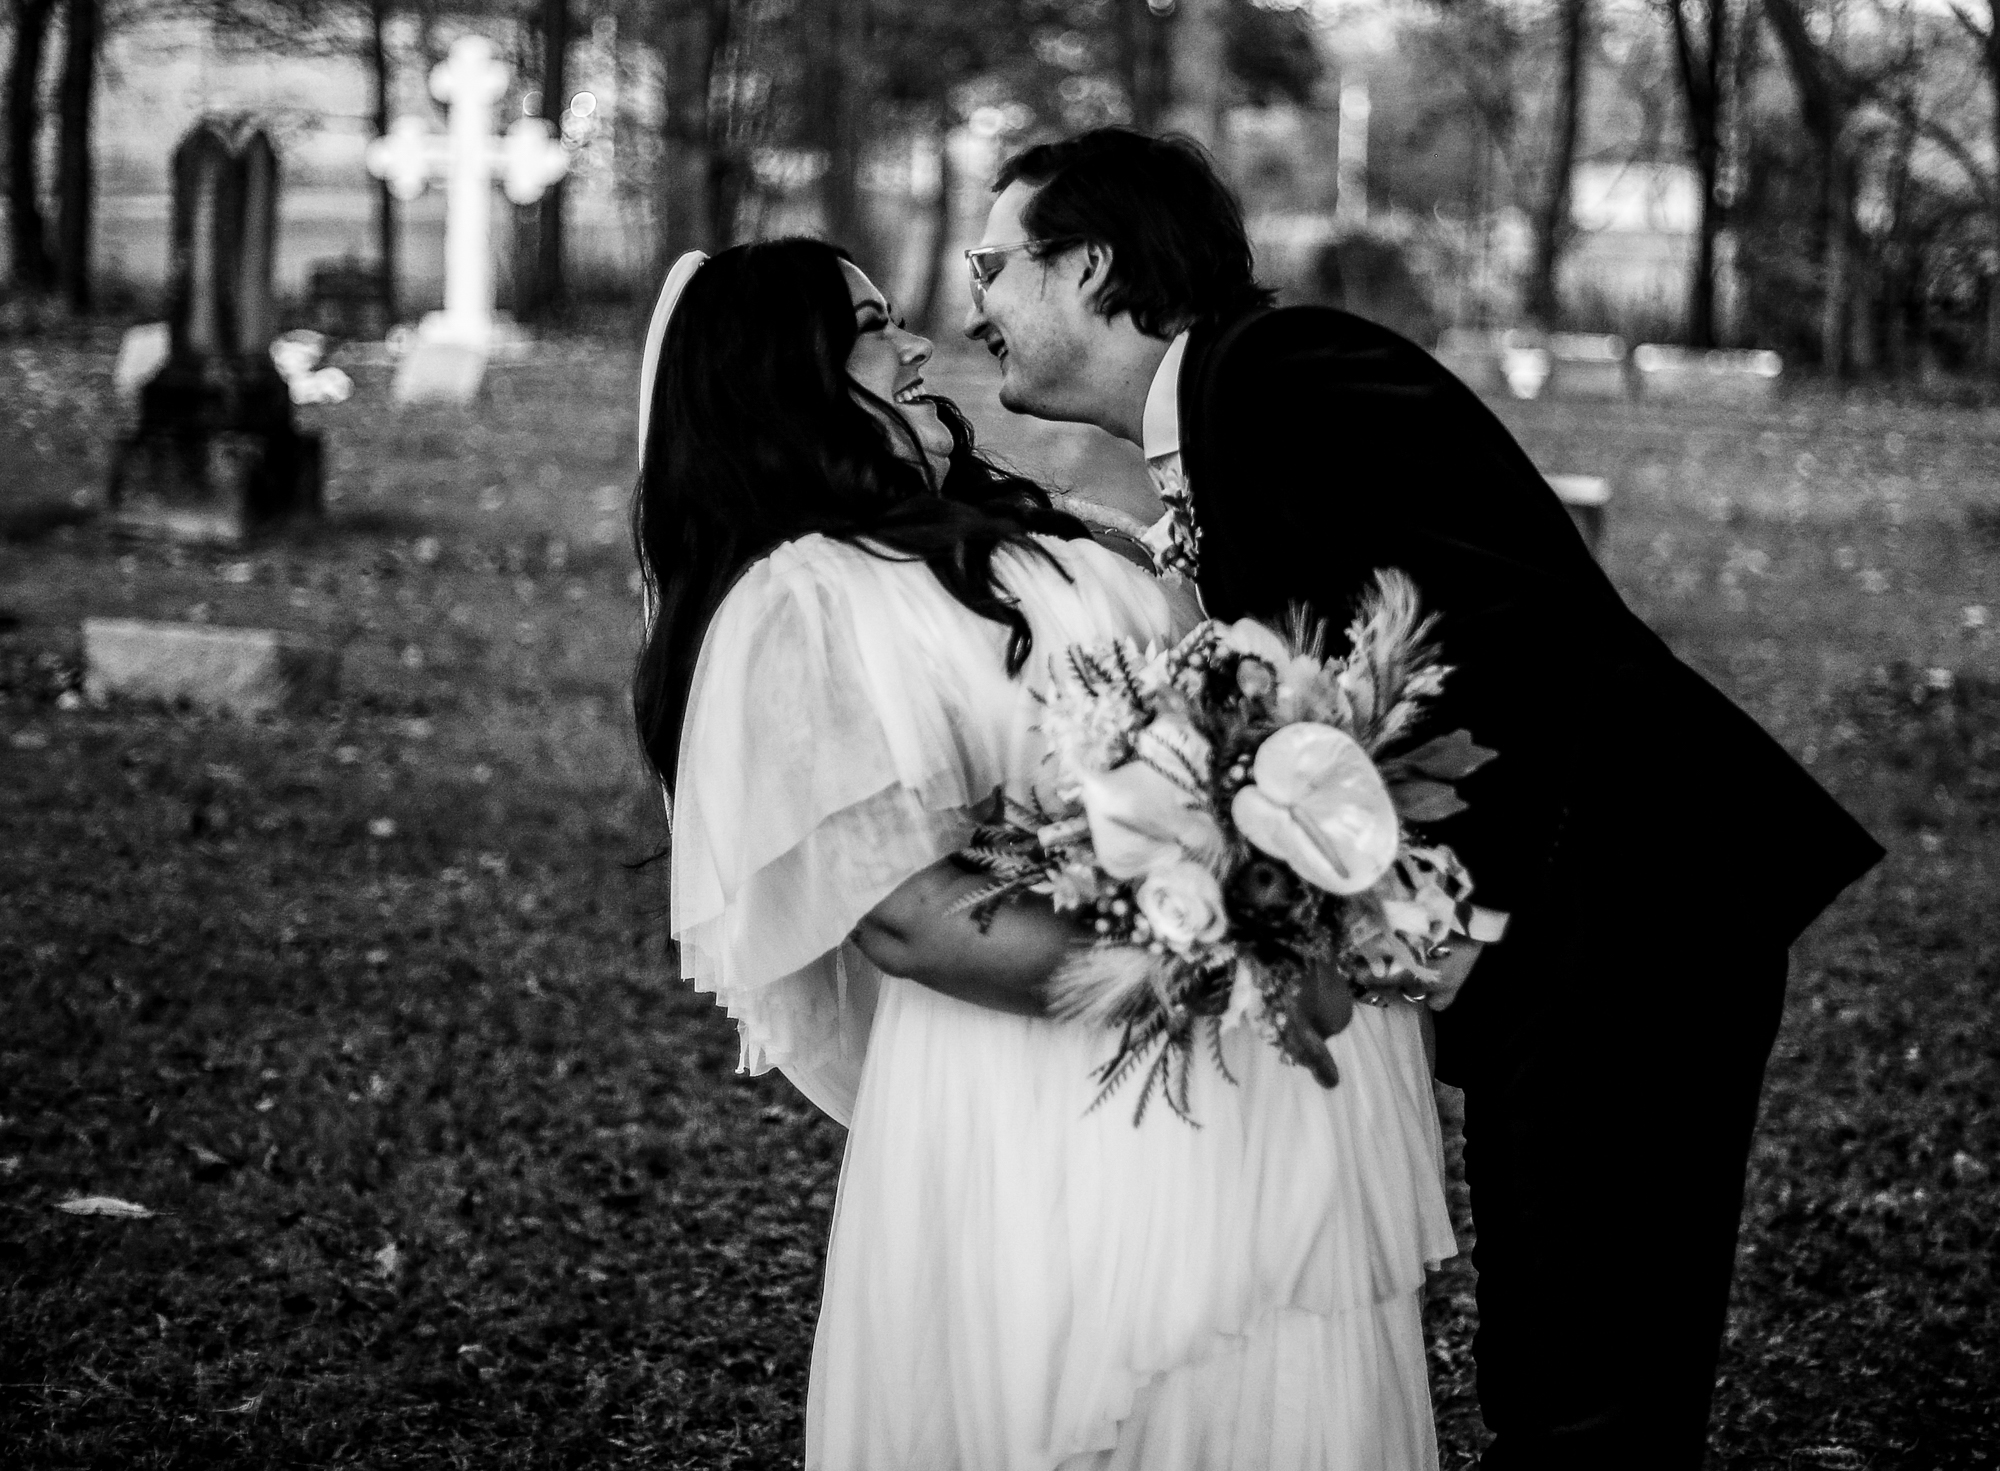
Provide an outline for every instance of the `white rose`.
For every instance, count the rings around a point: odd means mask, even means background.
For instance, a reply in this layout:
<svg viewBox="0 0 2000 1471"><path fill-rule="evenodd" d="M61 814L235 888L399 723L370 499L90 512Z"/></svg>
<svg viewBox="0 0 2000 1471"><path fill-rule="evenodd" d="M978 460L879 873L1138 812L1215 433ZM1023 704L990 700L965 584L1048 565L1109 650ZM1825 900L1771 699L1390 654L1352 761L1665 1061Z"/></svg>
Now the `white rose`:
<svg viewBox="0 0 2000 1471"><path fill-rule="evenodd" d="M1219 942L1228 932L1223 896L1215 876L1200 864L1183 860L1162 865L1149 873L1136 895L1139 909L1155 936L1172 950L1185 955L1194 945Z"/></svg>

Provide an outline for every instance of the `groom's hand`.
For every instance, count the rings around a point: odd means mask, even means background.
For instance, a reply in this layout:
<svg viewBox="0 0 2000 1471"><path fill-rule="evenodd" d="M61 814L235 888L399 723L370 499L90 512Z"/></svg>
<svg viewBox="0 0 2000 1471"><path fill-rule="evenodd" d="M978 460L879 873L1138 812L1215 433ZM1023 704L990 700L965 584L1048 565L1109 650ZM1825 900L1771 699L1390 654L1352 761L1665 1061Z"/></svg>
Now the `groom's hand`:
<svg viewBox="0 0 2000 1471"><path fill-rule="evenodd" d="M1483 942L1465 937L1457 937L1452 942L1449 954L1441 958L1437 965L1438 979L1426 986L1426 1004L1434 1011L1441 1011L1450 1006L1461 990L1484 948Z"/></svg>
<svg viewBox="0 0 2000 1471"><path fill-rule="evenodd" d="M1421 1000L1431 1011L1441 1011L1449 1007L1458 995L1484 948L1484 943L1459 934L1451 939L1447 953L1438 956L1434 968L1438 974L1435 980L1422 980L1406 972L1395 972L1369 987L1370 992L1385 998L1400 997L1407 1000Z"/></svg>

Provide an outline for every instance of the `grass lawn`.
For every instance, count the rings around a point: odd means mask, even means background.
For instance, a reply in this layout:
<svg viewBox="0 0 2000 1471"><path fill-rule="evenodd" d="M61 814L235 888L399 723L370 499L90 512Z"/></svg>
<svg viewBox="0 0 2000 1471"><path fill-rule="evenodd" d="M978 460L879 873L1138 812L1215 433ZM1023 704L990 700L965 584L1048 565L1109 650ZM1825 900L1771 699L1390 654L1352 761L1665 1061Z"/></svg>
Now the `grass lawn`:
<svg viewBox="0 0 2000 1471"><path fill-rule="evenodd" d="M114 542L90 514L115 428L110 341L0 345L0 1460L19 1467L281 1465L770 1467L796 1464L818 1278L843 1136L776 1077L737 1078L731 1026L670 979L663 868L633 869L665 836L623 715L637 613L621 519L630 469L632 353L580 340L498 371L477 411L390 412L384 365L355 363L356 399L306 416L329 436L330 523L310 540L211 553ZM1893 850L1800 944L1755 1160L1712 1444L1716 1467L1969 1469L2000 1462L2000 1031L2000 414L1800 394L1759 409L1515 404L1504 412L1545 469L1610 474L1618 491L1603 556L1628 597L1684 653L1799 752ZM77 622L87 614L191 618L313 632L345 650L343 699L320 716L250 723L80 700ZM1461 1257L1432 1283L1432 1358L1449 1468L1465 1465L1483 1438L1470 1392L1471 1276ZM997 424L995 438L1074 482L1123 473L1103 444ZM112 1194L156 1211L146 1220L78 1218L53 1209L72 1194ZM982 362L959 358L933 373L989 419ZM1607 1312L1646 1312L1647 1268L1605 1286ZM1692 814L1726 843L1761 841L1783 862L1785 834L1738 832L1725 812ZM1700 925L1699 889L1664 911ZM1677 1005L1718 1004L1693 976Z"/></svg>

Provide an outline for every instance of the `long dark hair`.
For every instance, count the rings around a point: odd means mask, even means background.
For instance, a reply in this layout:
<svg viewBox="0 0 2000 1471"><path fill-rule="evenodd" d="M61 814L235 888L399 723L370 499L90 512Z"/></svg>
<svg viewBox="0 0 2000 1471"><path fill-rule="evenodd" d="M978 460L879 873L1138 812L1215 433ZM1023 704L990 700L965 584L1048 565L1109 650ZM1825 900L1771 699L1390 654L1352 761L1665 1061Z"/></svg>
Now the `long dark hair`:
<svg viewBox="0 0 2000 1471"><path fill-rule="evenodd" d="M1040 257L1085 241L1110 247L1112 263L1097 308L1108 319L1128 312L1141 333L1168 338L1188 323L1270 305L1276 297L1254 280L1252 252L1239 203L1198 141L1179 134L1152 136L1128 128L1106 127L1029 148L1003 163L992 186L996 193L1021 180L1037 190L1021 213L1026 235L1051 243L1030 253Z"/></svg>
<svg viewBox="0 0 2000 1471"><path fill-rule="evenodd" d="M633 513L634 541L654 612L636 668L632 701L640 742L650 764L671 791L689 688L705 631L725 595L746 567L785 541L818 532L888 557L923 562L958 603L1008 629L1007 670L1018 673L1032 649L1028 622L993 576L993 555L1004 545L1035 549L1030 531L1074 539L1088 534L1081 521L1052 509L1047 491L977 454L969 424L947 400L936 404L955 441L948 471L935 485L913 434L893 406L860 388L846 372L858 330L840 248L817 240L794 238L741 245L718 253L695 272L678 301L664 339ZM908 441L900 455L891 434Z"/></svg>

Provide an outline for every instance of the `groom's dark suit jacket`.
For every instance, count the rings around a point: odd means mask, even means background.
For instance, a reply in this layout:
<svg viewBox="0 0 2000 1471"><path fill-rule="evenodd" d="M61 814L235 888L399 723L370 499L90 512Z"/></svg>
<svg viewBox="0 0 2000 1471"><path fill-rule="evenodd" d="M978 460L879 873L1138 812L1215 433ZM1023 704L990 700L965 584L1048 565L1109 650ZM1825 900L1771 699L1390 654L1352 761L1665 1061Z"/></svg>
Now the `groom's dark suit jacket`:
<svg viewBox="0 0 2000 1471"><path fill-rule="evenodd" d="M1179 381L1182 456L1202 534L1199 583L1210 615L1278 617L1302 601L1340 628L1375 568L1400 567L1416 580L1453 667L1433 730L1462 725L1500 757L1461 786L1471 809L1434 829L1467 861L1480 903L1511 912L1516 936L1536 944L1561 930L1657 937L1683 955L1706 934L1723 943L1786 946L1834 896L1881 858L1882 849L1773 738L1682 661L1621 600L1540 472L1479 398L1419 348L1384 328L1341 311L1306 307L1260 311L1193 330Z"/></svg>

